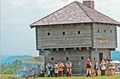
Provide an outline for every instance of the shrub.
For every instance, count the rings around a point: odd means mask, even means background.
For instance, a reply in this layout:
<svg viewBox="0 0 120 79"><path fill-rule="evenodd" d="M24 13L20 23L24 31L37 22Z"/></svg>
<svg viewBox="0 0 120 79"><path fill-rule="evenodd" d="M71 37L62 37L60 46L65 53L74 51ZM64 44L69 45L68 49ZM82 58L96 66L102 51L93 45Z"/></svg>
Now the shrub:
<svg viewBox="0 0 120 79"><path fill-rule="evenodd" d="M2 73L5 74L14 74L14 69L10 68L8 68Z"/></svg>

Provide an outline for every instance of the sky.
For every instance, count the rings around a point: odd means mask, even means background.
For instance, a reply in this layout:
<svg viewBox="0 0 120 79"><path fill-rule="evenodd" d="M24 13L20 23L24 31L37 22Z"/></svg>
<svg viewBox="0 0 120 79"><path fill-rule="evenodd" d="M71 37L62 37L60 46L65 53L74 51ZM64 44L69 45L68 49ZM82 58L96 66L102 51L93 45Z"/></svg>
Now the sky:
<svg viewBox="0 0 120 79"><path fill-rule="evenodd" d="M36 49L35 29L31 29L29 25L34 22L49 14L66 5L74 1L74 0L0 0L0 55L29 55L36 56L38 55L38 51ZM95 2L95 9L106 15L107 15L112 18L120 22L120 11L119 6L120 8L120 0L94 0ZM117 36L118 46L116 50L120 51L120 27L117 27ZM75 0L77 1L81 2L84 0Z"/></svg>

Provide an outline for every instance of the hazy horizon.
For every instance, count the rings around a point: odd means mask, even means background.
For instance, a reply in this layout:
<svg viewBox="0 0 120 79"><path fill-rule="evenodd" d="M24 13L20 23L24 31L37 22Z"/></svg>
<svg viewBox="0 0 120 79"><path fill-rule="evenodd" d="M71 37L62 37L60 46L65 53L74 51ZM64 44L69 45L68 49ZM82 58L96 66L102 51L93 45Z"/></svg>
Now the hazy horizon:
<svg viewBox="0 0 120 79"><path fill-rule="evenodd" d="M35 29L31 29L29 25L34 22L57 10L57 9L61 8L70 3L74 1L75 0L1 0L0 4L1 8L1 18L0 16L1 22L1 29L0 27L1 33L1 40L0 55L27 55L38 56L39 53L38 52L36 49L36 46ZM119 11L120 4L120 0L108 0L110 1L104 0L95 0L95 9L104 14L118 21L120 21L120 9ZM117 36L118 46L116 50L119 51L120 51L120 27L117 27ZM83 0L76 0L82 3Z"/></svg>

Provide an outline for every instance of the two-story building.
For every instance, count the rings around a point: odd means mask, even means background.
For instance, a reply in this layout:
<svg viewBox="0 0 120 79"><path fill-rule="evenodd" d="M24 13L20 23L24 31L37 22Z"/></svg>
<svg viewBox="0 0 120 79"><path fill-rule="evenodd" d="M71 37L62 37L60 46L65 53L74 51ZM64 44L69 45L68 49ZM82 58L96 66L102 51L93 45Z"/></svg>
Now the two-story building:
<svg viewBox="0 0 120 79"><path fill-rule="evenodd" d="M35 28L36 34L36 47L38 51L39 49L40 54L43 53L45 53L45 59L47 63L49 60L53 62L58 60L62 60L64 63L69 59L72 61L73 65L73 74L78 73L78 74L81 73L81 74L85 73L85 62L88 58L92 61L96 60L99 62L104 58L106 59L111 57L111 56L110 52L116 48L117 46L117 26L120 26L120 22L117 21L95 10L94 5L94 1L90 0L87 0L82 3L75 1L54 12L33 23L29 26L31 26L31 28Z"/></svg>

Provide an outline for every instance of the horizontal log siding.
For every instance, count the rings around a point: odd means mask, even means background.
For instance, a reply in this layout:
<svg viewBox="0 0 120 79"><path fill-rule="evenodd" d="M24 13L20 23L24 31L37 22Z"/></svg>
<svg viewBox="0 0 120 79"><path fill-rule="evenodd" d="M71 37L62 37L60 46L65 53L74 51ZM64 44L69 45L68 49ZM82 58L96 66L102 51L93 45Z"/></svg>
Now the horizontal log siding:
<svg viewBox="0 0 120 79"><path fill-rule="evenodd" d="M94 24L93 27L93 47L96 48L116 48L117 41L116 40L117 38L116 33L117 35L116 30L116 26L112 25L108 25L102 24L104 25L100 24ZM99 29L99 33L98 31Z"/></svg>
<svg viewBox="0 0 120 79"><path fill-rule="evenodd" d="M75 24L77 25L62 25L50 26L36 27L37 31L36 30L37 34L37 45L38 49L42 49L53 48L64 48L79 47L90 47L92 46L91 39L91 26L87 24L85 25ZM80 34L78 34L78 31L80 31ZM65 32L65 35L63 35L63 32ZM50 35L47 34L50 33Z"/></svg>
<svg viewBox="0 0 120 79"><path fill-rule="evenodd" d="M49 51L52 53L47 54L46 57L46 62L47 64L50 60L53 64L55 61L61 60L64 64L65 66L66 61L67 63L66 57L68 57L69 61L70 59L73 65L73 69L72 67L73 71L73 74L86 74L86 67L85 69L86 65L85 67L85 62L89 57L89 51L87 50L79 50L69 49L65 51L60 50L62 51ZM83 60L80 58L83 57ZM52 57L54 60L51 60Z"/></svg>
<svg viewBox="0 0 120 79"><path fill-rule="evenodd" d="M111 58L110 54L110 50L108 49L98 49L96 50L92 50L91 57L93 58L91 58L93 65L94 63L94 57L95 59L95 60L99 62L100 64L99 53L103 53L103 59Z"/></svg>

